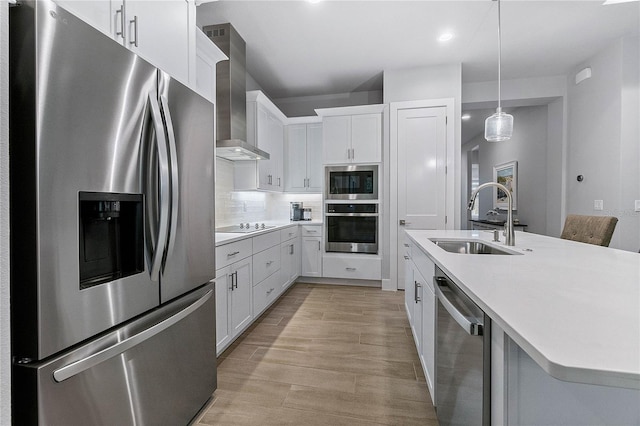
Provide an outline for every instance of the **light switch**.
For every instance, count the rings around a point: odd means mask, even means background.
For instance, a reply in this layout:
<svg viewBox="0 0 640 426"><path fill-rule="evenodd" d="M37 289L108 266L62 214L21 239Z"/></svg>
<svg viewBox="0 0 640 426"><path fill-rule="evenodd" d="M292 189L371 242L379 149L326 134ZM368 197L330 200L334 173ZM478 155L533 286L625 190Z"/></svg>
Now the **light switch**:
<svg viewBox="0 0 640 426"><path fill-rule="evenodd" d="M594 200L594 210L601 211L603 210L603 200Z"/></svg>
<svg viewBox="0 0 640 426"><path fill-rule="evenodd" d="M635 200L635 212L640 212L640 200Z"/></svg>

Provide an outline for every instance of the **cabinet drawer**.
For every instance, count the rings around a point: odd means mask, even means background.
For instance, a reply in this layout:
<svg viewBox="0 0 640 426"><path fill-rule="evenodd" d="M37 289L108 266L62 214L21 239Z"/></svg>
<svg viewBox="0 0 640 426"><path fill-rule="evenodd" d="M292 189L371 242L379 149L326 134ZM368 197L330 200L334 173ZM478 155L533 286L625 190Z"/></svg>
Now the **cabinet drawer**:
<svg viewBox="0 0 640 426"><path fill-rule="evenodd" d="M252 254L252 241L251 237L246 239L223 245L216 247L216 269L219 269L229 265L234 262L244 259Z"/></svg>
<svg viewBox="0 0 640 426"><path fill-rule="evenodd" d="M327 256L323 257L323 277L342 278L365 279L377 280L381 280L381 257L363 255L365 256L343 255L345 256Z"/></svg>
<svg viewBox="0 0 640 426"><path fill-rule="evenodd" d="M281 261L280 256L280 245L278 245L258 253L253 256L253 265L254 283L258 283L260 282L280 269L280 265Z"/></svg>
<svg viewBox="0 0 640 426"><path fill-rule="evenodd" d="M302 225L301 228L301 232L302 236L321 237L322 235L322 225Z"/></svg>
<svg viewBox="0 0 640 426"><path fill-rule="evenodd" d="M266 249L280 244L280 231L275 231L253 237L253 252L254 254L262 251Z"/></svg>
<svg viewBox="0 0 640 426"><path fill-rule="evenodd" d="M431 259L419 248L413 245L411 252L411 256L414 263L416 267L419 271L428 286L433 293L434 291L433 277L435 272L435 265Z"/></svg>
<svg viewBox="0 0 640 426"><path fill-rule="evenodd" d="M297 237L299 234L299 227L297 226L293 226L281 230L280 232L280 236L281 242L284 242L292 239Z"/></svg>
<svg viewBox="0 0 640 426"><path fill-rule="evenodd" d="M280 291L279 279L280 275L278 274L272 274L271 276L259 283L253 287L253 314L254 318L258 317L265 309L268 306L277 299Z"/></svg>

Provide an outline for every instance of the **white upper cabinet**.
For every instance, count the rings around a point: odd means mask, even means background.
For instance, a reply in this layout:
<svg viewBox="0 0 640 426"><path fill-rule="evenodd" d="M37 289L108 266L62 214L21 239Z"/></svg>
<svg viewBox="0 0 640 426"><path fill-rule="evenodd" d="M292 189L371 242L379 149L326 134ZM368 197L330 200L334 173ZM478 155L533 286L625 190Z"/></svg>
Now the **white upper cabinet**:
<svg viewBox="0 0 640 426"><path fill-rule="evenodd" d="M218 62L228 59L226 55L198 28L196 28L196 56L195 67L196 71L195 80L195 89L199 94L208 99L212 103L216 104L216 68Z"/></svg>
<svg viewBox="0 0 640 426"><path fill-rule="evenodd" d="M248 91L247 96L247 142L270 154L270 160L244 161L235 161L234 166L234 189L239 190L263 190L275 192L283 192L285 183L284 176L284 123L287 118L261 91Z"/></svg>
<svg viewBox="0 0 640 426"><path fill-rule="evenodd" d="M71 0L56 0L57 3L97 29L111 37L157 67L186 84L190 83L190 60L195 57L195 4L189 0Z"/></svg>
<svg viewBox="0 0 640 426"><path fill-rule="evenodd" d="M322 164L322 123L316 122L317 123L297 124L286 125L285 150L285 192L313 192L322 193L322 187L323 171Z"/></svg>
<svg viewBox="0 0 640 426"><path fill-rule="evenodd" d="M382 162L382 117L383 105L369 105L367 106L334 108L326 109L319 109L315 111L323 117L323 164L376 163Z"/></svg>
<svg viewBox="0 0 640 426"><path fill-rule="evenodd" d="M190 33L194 28L195 22L190 22L190 6L188 1L184 0L159 1L125 0L124 4L125 44L132 50L172 76L186 83L189 79L189 51ZM119 2L112 2L113 6Z"/></svg>

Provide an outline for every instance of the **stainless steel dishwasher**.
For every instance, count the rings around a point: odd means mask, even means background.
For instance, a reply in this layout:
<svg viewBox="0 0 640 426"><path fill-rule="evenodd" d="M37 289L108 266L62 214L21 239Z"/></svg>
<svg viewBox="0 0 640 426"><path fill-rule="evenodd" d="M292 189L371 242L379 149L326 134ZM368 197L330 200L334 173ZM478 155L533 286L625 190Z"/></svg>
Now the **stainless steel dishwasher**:
<svg viewBox="0 0 640 426"><path fill-rule="evenodd" d="M437 297L437 306L436 381L436 411L440 426L459 425L470 426L477 425L490 426L490 355L491 351L490 318L450 279L437 267L434 281Z"/></svg>

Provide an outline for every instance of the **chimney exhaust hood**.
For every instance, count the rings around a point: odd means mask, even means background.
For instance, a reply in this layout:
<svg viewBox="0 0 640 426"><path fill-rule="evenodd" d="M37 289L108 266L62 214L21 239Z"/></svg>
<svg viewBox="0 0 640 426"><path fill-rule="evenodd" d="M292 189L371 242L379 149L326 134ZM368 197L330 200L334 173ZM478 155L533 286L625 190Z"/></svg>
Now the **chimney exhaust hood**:
<svg viewBox="0 0 640 426"><path fill-rule="evenodd" d="M246 43L230 23L213 25L203 26L203 31L229 59L217 63L216 84L216 105L217 117L216 156L234 161L269 159L270 154L247 142L246 129Z"/></svg>

